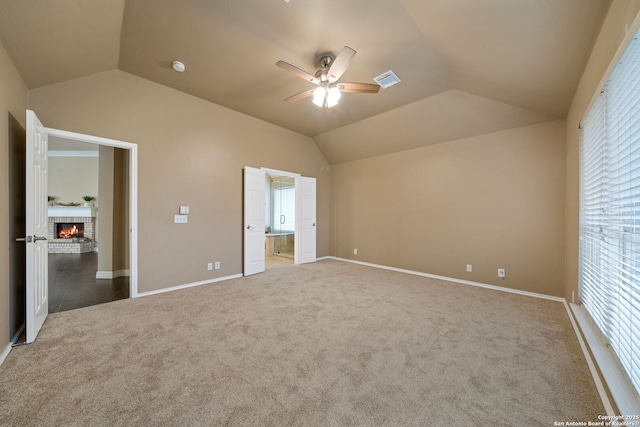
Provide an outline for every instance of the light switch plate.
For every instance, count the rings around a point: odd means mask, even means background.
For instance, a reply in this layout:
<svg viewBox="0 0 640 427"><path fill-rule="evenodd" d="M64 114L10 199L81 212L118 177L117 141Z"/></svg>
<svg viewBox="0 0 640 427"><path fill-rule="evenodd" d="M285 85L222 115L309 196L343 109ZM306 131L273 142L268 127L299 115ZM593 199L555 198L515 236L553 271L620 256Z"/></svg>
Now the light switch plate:
<svg viewBox="0 0 640 427"><path fill-rule="evenodd" d="M182 215L188 215L189 213L189 206L180 206L179 209L179 213Z"/></svg>
<svg viewBox="0 0 640 427"><path fill-rule="evenodd" d="M185 215L174 215L174 223L178 224L179 223L187 223L188 221L188 217Z"/></svg>

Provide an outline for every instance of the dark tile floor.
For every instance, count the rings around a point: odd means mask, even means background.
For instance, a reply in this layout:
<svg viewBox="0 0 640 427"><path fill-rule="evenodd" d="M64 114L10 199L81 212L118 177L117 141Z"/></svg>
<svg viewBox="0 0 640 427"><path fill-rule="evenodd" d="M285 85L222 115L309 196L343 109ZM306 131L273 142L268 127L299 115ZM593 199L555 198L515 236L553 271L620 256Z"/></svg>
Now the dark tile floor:
<svg viewBox="0 0 640 427"><path fill-rule="evenodd" d="M79 254L49 254L49 313L64 311L127 298L129 297L129 277L124 277L111 280L95 278L97 267L98 254L94 252Z"/></svg>

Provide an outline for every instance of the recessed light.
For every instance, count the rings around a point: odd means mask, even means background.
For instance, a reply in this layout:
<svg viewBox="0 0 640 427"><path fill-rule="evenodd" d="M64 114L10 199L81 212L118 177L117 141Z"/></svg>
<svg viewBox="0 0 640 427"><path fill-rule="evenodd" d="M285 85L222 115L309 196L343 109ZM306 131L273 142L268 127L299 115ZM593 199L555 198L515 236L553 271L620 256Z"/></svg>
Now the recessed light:
<svg viewBox="0 0 640 427"><path fill-rule="evenodd" d="M181 73L185 71L185 66L182 62L178 61L173 61L172 64L172 68L176 71Z"/></svg>

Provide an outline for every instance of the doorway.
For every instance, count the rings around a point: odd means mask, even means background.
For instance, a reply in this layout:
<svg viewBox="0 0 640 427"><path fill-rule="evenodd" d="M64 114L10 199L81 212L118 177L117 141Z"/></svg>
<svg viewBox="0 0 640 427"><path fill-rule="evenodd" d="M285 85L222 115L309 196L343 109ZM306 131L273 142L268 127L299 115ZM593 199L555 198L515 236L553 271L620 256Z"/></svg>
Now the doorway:
<svg viewBox="0 0 640 427"><path fill-rule="evenodd" d="M26 320L25 324L26 334L25 344L35 340L49 312L48 237L51 230L51 224L48 220L47 194L48 182L46 178L48 171L48 142L50 138L56 138L93 144L101 149L105 147L120 148L125 149L128 157L128 180L126 186L126 198L128 205L127 226L123 233L127 236L128 244L125 246L130 275L129 282L129 297L138 297L137 262L137 144L44 127L33 111L27 110L26 144L26 207L25 236L19 239L26 244Z"/></svg>
<svg viewBox="0 0 640 427"><path fill-rule="evenodd" d="M49 204L48 211L49 228L48 245L49 298L48 303L50 313L86 307L129 297L129 273L127 256L127 214L128 150L49 136L48 193Z"/></svg>
<svg viewBox="0 0 640 427"><path fill-rule="evenodd" d="M316 262L316 179L293 173L264 168L258 169L246 166L244 170L244 184L243 263L245 276L264 272L266 268L265 262L268 251L266 237L271 234L284 241L280 247L280 255L293 251L293 264ZM294 208L274 209L275 205L285 205L285 199L293 199ZM289 240L290 250L287 246L286 234L290 234ZM273 187L281 194L274 197ZM267 227L267 217L272 225ZM291 233L291 224L295 224ZM294 182L292 188L290 179ZM277 246L274 240L273 247ZM275 186L271 181L276 181Z"/></svg>
<svg viewBox="0 0 640 427"><path fill-rule="evenodd" d="M265 179L265 269L282 267L294 264L295 250L295 207L295 177L266 173Z"/></svg>

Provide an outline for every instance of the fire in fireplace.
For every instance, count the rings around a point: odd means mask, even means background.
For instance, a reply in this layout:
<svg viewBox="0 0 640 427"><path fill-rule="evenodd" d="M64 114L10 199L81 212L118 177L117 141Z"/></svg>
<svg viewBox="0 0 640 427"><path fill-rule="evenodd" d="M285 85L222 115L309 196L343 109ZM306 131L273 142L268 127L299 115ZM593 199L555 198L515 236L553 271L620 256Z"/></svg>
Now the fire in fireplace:
<svg viewBox="0 0 640 427"><path fill-rule="evenodd" d="M84 223L56 223L56 234L57 238L69 239L76 238L84 237Z"/></svg>

